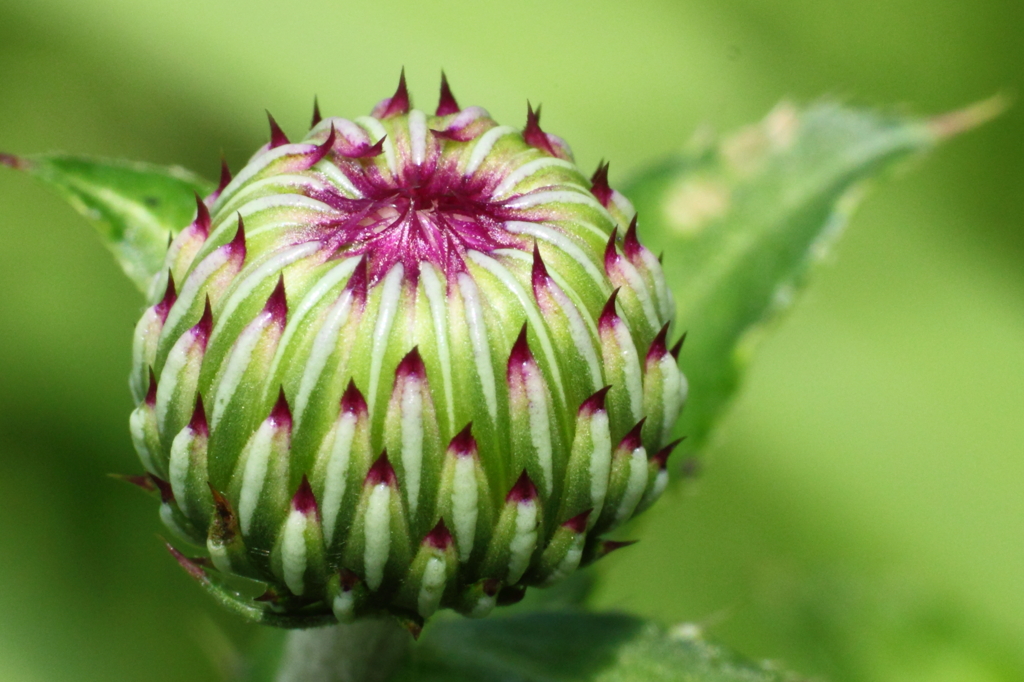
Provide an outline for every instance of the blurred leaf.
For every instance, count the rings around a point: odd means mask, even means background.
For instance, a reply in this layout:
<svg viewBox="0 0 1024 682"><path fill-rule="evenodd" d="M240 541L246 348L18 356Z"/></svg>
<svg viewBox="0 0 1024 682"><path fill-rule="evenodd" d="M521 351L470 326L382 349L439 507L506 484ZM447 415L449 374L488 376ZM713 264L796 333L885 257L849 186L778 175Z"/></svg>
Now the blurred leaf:
<svg viewBox="0 0 1024 682"><path fill-rule="evenodd" d="M822 566L800 573L787 574L780 572L764 577L759 604L753 604L752 616L779 637L780 646L771 650L801 668L814 670L833 682L869 682L875 680L985 682L1017 682L1024 679L1024 653L1011 636L998 630L989 619L971 614L955 595L922 589L920 576L913 570L886 572L867 577L844 566Z"/></svg>
<svg viewBox="0 0 1024 682"><path fill-rule="evenodd" d="M688 449L699 447L736 389L741 368L750 355L762 325L791 304L797 290L805 284L810 265L828 252L859 199L864 181L891 167L895 162L933 147L936 143L982 123L1002 111L1005 102L997 97L963 110L932 119L918 119L823 103L802 110L782 102L762 121L721 140L697 140L693 152L675 157L633 179L623 190L633 201L642 220L642 238L651 250L664 253L665 274L677 300L677 321L689 334L679 361L690 383L690 398L677 430L689 438Z"/></svg>
<svg viewBox="0 0 1024 682"><path fill-rule="evenodd" d="M440 621L426 630L407 663L392 679L396 682L569 682L595 680L610 682L772 682L786 679L780 673L739 660L717 646L705 642L686 625L668 632L642 619L622 614L591 614L579 612L546 612L482 620L453 619Z"/></svg>
<svg viewBox="0 0 1024 682"><path fill-rule="evenodd" d="M164 167L118 160L104 160L58 154L46 154L27 157L0 155L0 163L29 173L53 187L95 227L105 245L111 250L124 271L143 293L147 293L154 275L162 268L169 238L189 224L195 215L195 193L206 195L213 191L213 185L181 167Z"/></svg>

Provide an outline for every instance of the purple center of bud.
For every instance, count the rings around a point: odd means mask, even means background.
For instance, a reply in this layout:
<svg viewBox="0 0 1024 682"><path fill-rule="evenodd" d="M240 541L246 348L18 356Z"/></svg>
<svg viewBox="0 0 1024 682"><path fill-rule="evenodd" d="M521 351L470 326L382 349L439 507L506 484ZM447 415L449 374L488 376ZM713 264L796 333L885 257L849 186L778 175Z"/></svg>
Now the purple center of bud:
<svg viewBox="0 0 1024 682"><path fill-rule="evenodd" d="M372 115L382 124L371 133L338 118L320 122L315 150L307 153L306 168L314 168L322 160L332 164L345 178L340 184L327 177L327 185L308 190L310 196L335 210L305 235L318 241L329 251L343 257L366 256L368 284L375 285L396 265L403 265L405 277L415 281L424 262L436 266L447 279L465 270L468 251L488 253L505 248L529 250L534 240L507 228L508 221L542 221L550 217L536 203L520 201L522 196L501 183L529 161L548 156L566 160L572 155L562 141L539 128L539 109L528 108L527 124L517 141L484 136L498 125L479 107L461 110L445 79L435 118L413 109L403 76L396 94L376 107ZM271 150L288 142L271 118ZM564 177L553 177L553 183L536 187L536 191L563 190ZM323 139L329 121L331 134ZM573 192L581 188L579 183L571 184Z"/></svg>
<svg viewBox="0 0 1024 682"><path fill-rule="evenodd" d="M438 267L446 277L465 270L466 251L473 250L487 253L500 248L524 248L524 239L509 232L503 225L506 220L522 217L491 196L491 179L462 176L453 163L444 163L443 154L435 157L433 165L409 165L401 169L395 178L385 179L374 164L359 160L339 160L339 167L363 194L362 198L351 198L332 191L329 195L314 197L337 209L338 215L318 229L327 246L345 256L367 255L370 283L379 282L398 262L403 265L406 275L413 279L417 278L421 262L428 262Z"/></svg>

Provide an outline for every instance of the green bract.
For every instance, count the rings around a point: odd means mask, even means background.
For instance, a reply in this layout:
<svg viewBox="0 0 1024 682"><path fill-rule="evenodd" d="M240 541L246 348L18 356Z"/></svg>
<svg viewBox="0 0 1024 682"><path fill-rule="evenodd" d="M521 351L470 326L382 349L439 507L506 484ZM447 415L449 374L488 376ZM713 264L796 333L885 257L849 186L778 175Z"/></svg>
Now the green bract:
<svg viewBox="0 0 1024 682"><path fill-rule="evenodd" d="M445 84L435 116L410 108L404 79L396 94L356 121L317 117L303 141L290 143L272 120L272 140L198 208L195 221L173 240L156 296L136 328L132 384L137 404L130 426L139 456L163 497L162 518L179 535L208 549L207 567L180 557L206 583L220 575L249 577L270 585L265 596L246 607L274 611L280 624L299 625L330 614L342 621L383 610L421 620L442 607L482 616L496 604L521 597L526 587L552 584L615 546L601 537L651 504L665 487L668 436L685 400L686 382L665 342L674 309L658 259L638 242L632 204L608 186L606 165L588 182L576 167L564 141L543 132L532 109L525 130L499 125L480 107L459 108Z"/></svg>

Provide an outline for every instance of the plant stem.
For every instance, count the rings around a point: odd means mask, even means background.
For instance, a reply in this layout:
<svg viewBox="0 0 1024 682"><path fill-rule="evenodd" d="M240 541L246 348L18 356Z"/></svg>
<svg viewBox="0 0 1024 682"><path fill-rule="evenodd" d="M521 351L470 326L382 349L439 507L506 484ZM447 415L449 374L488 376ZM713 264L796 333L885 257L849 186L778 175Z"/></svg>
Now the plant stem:
<svg viewBox="0 0 1024 682"><path fill-rule="evenodd" d="M410 648L411 640L410 634L391 618L364 620L349 624L305 630L297 630L289 633L276 682L383 682L398 668Z"/></svg>

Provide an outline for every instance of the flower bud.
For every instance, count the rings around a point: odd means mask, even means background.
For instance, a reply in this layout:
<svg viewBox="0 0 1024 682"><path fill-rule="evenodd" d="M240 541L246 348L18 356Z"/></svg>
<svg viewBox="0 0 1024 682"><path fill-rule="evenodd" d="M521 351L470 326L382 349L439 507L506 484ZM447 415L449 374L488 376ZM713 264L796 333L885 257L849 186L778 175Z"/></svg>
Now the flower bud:
<svg viewBox="0 0 1024 682"><path fill-rule="evenodd" d="M664 487L667 440L685 399L686 382L666 344L674 306L658 261L638 240L636 215L628 200L609 186L605 163L589 182L578 170L566 142L540 128L540 109L529 108L524 130L497 124L482 107L460 108L445 81L435 115L412 108L403 77L397 92L361 119L319 118L303 139L291 142L271 117L271 138L233 178L225 168L220 186L168 248L166 284L137 325L132 382L137 408L131 418L133 440L151 480L160 481L165 520L210 554L202 564L204 584L232 574L265 582L268 592L245 608L273 610L278 623L299 625L318 615L343 621L386 611L418 624L442 607L477 616L522 597L526 587L550 585L618 545L602 537L652 503Z"/></svg>

